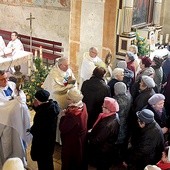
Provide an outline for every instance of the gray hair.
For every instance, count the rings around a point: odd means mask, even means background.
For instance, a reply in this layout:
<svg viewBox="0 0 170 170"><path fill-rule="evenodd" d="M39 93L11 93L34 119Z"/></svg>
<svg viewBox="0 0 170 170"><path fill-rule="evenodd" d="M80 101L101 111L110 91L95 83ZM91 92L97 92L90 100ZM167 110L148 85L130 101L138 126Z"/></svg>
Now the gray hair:
<svg viewBox="0 0 170 170"><path fill-rule="evenodd" d="M114 78L117 78L117 74L118 75L124 74L124 69L120 68L115 68L112 73Z"/></svg>
<svg viewBox="0 0 170 170"><path fill-rule="evenodd" d="M98 48L96 47L91 47L89 50L89 52L95 50L98 52Z"/></svg>
<svg viewBox="0 0 170 170"><path fill-rule="evenodd" d="M64 61L68 61L68 57L59 57L61 58L57 59L57 63L56 63L58 66L62 64Z"/></svg>
<svg viewBox="0 0 170 170"><path fill-rule="evenodd" d="M129 49L131 48L136 52L133 54L137 54L138 52L138 47L135 45L131 45L130 44Z"/></svg>

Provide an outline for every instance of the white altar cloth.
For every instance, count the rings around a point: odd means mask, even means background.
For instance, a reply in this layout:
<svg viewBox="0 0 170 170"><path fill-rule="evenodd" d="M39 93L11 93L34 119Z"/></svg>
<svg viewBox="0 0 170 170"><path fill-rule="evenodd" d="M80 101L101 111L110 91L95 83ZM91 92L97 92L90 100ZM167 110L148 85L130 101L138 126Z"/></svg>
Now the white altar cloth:
<svg viewBox="0 0 170 170"><path fill-rule="evenodd" d="M21 72L26 75L30 75L33 61L32 58L33 58L33 54L31 52L23 51L16 51L13 55L9 56L4 58L5 57L0 57L0 70L8 70L10 68L14 67L14 65L21 65Z"/></svg>
<svg viewBox="0 0 170 170"><path fill-rule="evenodd" d="M150 53L150 59L153 60L154 56L157 56L161 58L167 55L168 55L169 51L165 48L163 49L157 49L154 51Z"/></svg>

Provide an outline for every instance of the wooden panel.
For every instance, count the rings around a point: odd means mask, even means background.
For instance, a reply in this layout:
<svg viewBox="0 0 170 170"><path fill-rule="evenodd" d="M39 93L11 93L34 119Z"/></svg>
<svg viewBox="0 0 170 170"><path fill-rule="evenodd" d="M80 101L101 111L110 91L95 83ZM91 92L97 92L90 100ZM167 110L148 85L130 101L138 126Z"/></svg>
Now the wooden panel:
<svg viewBox="0 0 170 170"><path fill-rule="evenodd" d="M54 65L55 63L56 58L58 58L62 56L61 52L64 50L64 49L61 42L57 42L43 39L35 37L32 37L32 51L34 54L35 49L39 49L41 45L42 46L42 50L43 58L46 59L47 63L47 67L49 62L48 60L52 60ZM30 36L22 35L20 33L19 37L21 41L23 44L25 51L30 51ZM11 32L3 30L0 30L0 34L3 38L6 43L10 41L11 39Z"/></svg>
<svg viewBox="0 0 170 170"><path fill-rule="evenodd" d="M106 56L106 55L108 52L110 50L112 54L113 54L115 53L116 49L115 51L116 43L115 45L116 35L116 20L117 12L116 14L117 8L116 9L117 5L117 1L113 0L105 0L104 14L103 37L103 48L104 48L102 52L102 56ZM114 56L115 56L115 55L112 55Z"/></svg>

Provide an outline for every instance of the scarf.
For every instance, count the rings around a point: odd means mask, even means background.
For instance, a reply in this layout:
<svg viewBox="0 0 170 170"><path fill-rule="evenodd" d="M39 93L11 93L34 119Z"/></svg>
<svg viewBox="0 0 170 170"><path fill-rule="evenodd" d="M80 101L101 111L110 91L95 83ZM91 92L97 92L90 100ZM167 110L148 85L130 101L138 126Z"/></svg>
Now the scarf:
<svg viewBox="0 0 170 170"><path fill-rule="evenodd" d="M170 169L170 163L164 163L163 161L159 161L157 164L158 167L162 169L160 170L166 170Z"/></svg>
<svg viewBox="0 0 170 170"><path fill-rule="evenodd" d="M94 129L94 125L95 127L97 123L101 120L107 117L115 114L114 112L110 113L100 113L96 121L93 126Z"/></svg>

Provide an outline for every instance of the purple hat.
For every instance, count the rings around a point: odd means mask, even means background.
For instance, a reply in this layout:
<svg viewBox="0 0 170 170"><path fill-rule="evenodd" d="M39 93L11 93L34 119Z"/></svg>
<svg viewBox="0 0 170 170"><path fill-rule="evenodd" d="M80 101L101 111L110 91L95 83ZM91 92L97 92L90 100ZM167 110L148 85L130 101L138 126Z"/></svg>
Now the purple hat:
<svg viewBox="0 0 170 170"><path fill-rule="evenodd" d="M165 96L163 94L157 93L159 94L155 94L149 98L148 102L150 105L154 105L162 100L165 100Z"/></svg>

